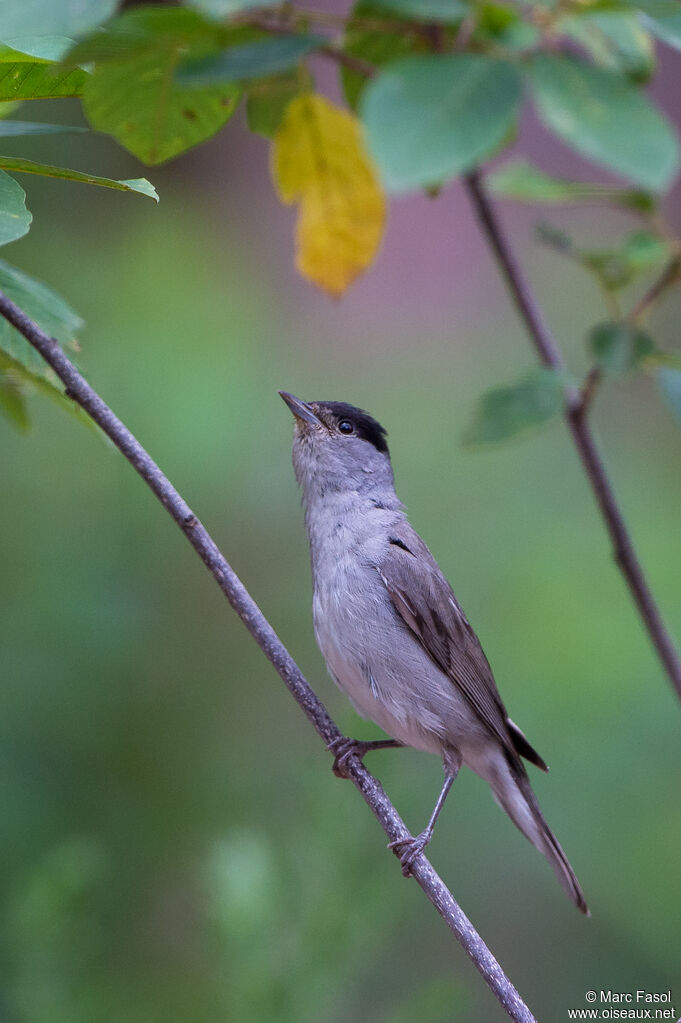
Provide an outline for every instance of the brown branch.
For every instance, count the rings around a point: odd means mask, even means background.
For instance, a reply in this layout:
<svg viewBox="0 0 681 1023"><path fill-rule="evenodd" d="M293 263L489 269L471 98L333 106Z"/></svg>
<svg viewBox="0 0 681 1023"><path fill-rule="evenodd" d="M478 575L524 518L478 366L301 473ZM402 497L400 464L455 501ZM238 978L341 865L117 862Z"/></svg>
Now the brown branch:
<svg viewBox="0 0 681 1023"><path fill-rule="evenodd" d="M587 419L587 402L581 400L578 391L569 393L565 416L568 426L612 541L615 559L628 585L644 625L677 694L681 699L681 660L662 618L644 574ZM475 171L466 176L465 186L498 265L542 363L554 369L564 369L564 361L528 280L506 236L486 191L480 172ZM668 285L663 278L663 286L658 281L658 292Z"/></svg>
<svg viewBox="0 0 681 1023"><path fill-rule="evenodd" d="M666 265L659 276L645 293L627 316L627 321L636 325L667 288L681 280L681 253L676 252Z"/></svg>
<svg viewBox="0 0 681 1023"><path fill-rule="evenodd" d="M75 368L57 342L44 333L20 308L0 292L0 314L14 326L41 355L65 385L66 392L105 432L177 523L213 576L232 607L279 674L283 681L326 745L341 737L340 732L298 667L201 522L143 447ZM413 875L425 894L441 915L511 1019L519 1023L536 1023L535 1018L493 955L425 856L421 854L414 862ZM357 757L349 757L348 774L392 842L410 837L407 828L380 784Z"/></svg>

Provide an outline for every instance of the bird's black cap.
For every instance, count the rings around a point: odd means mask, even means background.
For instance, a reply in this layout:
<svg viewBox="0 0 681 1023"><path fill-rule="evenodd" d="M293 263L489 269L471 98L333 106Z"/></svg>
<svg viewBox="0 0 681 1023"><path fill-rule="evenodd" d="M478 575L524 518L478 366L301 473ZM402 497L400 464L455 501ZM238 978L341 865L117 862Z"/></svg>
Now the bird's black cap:
<svg viewBox="0 0 681 1023"><path fill-rule="evenodd" d="M370 414L363 410L347 403L334 401L316 401L311 403L320 410L327 410L339 421L346 419L352 423L356 436L372 444L378 451L388 454L388 446L385 438L387 432L384 427L373 418Z"/></svg>

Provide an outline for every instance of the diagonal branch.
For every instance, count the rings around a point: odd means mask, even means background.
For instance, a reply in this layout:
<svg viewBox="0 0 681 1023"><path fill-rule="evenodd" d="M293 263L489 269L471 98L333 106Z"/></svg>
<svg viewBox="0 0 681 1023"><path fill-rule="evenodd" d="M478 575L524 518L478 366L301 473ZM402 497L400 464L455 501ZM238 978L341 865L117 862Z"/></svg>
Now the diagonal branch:
<svg viewBox="0 0 681 1023"><path fill-rule="evenodd" d="M569 393L565 415L568 426L612 541L615 559L627 583L646 629L677 695L681 698L681 660L660 613L645 576L587 419L587 406L575 392ZM548 326L529 282L506 236L487 193L480 171L475 171L466 176L465 184L484 233L540 359L544 365L556 369L564 368L562 354ZM673 270L678 274L678 263Z"/></svg>
<svg viewBox="0 0 681 1023"><path fill-rule="evenodd" d="M65 385L67 394L97 423L123 454L182 530L217 582L230 604L279 674L293 696L327 746L342 735L275 632L198 518L143 447L76 369L55 340L47 335L17 306L0 291L0 314L14 326L42 356ZM511 1019L519 1023L536 1023L535 1018L493 955L425 856L421 854L413 863L413 876L445 921ZM348 761L348 774L392 842L410 837L407 828L380 784L355 755Z"/></svg>

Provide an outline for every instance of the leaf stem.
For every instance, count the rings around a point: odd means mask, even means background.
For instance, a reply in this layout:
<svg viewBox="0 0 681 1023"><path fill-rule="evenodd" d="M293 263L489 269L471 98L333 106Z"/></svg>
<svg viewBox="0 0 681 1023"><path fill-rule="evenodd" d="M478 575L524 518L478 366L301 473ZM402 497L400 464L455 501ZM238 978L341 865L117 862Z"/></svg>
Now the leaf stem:
<svg viewBox="0 0 681 1023"><path fill-rule="evenodd" d="M587 418L588 405L578 391L570 389L565 415L568 426L613 545L614 557L628 585L644 625L673 687L681 700L681 660L656 604L636 552ZM465 185L483 231L540 359L544 365L557 369L564 369L564 360L528 280L507 238L485 187L480 171L476 170L466 176ZM651 289L652 299L644 304L645 296L638 305L644 309L671 281L665 279L673 273L669 265L666 272ZM674 274L680 271L677 263Z"/></svg>
<svg viewBox="0 0 681 1023"><path fill-rule="evenodd" d="M342 737L340 731L269 623L196 515L139 442L78 371L55 340L44 333L25 313L0 291L0 314L20 332L48 363L63 383L67 393L101 428L125 457L181 529L258 645L275 668L290 692L327 747ZM510 1018L518 1023L537 1023L535 1018L493 955L425 856L421 853L414 863L412 872L417 882L462 946ZM411 837L402 819L379 783L356 756L348 757L347 773L380 823L390 842L399 842Z"/></svg>
<svg viewBox="0 0 681 1023"><path fill-rule="evenodd" d="M681 252L677 251L668 262L659 276L645 293L627 316L627 320L633 324L637 324L657 301L664 291L681 280Z"/></svg>

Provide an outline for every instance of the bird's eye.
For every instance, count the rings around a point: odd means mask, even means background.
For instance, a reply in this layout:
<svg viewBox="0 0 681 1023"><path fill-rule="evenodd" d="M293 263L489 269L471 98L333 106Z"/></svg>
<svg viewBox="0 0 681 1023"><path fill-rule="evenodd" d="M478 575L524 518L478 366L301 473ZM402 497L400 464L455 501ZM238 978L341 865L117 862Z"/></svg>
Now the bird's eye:
<svg viewBox="0 0 681 1023"><path fill-rule="evenodd" d="M353 424L349 420L345 419L339 422L338 427L339 431L343 434L348 435L352 434L354 430Z"/></svg>

